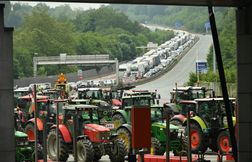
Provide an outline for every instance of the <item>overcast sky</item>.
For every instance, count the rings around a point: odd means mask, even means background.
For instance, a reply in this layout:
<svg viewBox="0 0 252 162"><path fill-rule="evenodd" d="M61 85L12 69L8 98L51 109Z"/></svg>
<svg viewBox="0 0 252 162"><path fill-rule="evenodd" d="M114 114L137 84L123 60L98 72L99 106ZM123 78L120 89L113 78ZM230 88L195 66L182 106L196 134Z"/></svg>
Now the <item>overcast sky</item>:
<svg viewBox="0 0 252 162"><path fill-rule="evenodd" d="M82 9L86 10L92 8L98 8L102 5L106 5L106 4L90 3L66 3L50 2L42 2L40 3L44 3L52 8L54 8L54 7L66 4L68 4L72 7L70 8L77 9ZM13 1L10 3L15 3L28 4L32 6L34 6L40 2L25 2Z"/></svg>

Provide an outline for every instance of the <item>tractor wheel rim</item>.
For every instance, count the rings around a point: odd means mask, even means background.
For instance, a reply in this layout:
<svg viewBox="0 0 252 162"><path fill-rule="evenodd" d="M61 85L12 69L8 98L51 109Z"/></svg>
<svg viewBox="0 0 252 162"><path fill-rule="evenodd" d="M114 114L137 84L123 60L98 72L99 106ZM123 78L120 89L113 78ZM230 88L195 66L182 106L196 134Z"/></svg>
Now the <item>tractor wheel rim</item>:
<svg viewBox="0 0 252 162"><path fill-rule="evenodd" d="M126 134L124 133L120 133L118 134L119 138L121 138L124 142L127 150L129 150L129 140Z"/></svg>
<svg viewBox="0 0 252 162"><path fill-rule="evenodd" d="M85 161L86 157L86 150L84 145L80 143L78 143L77 154L79 160L81 161Z"/></svg>
<svg viewBox="0 0 252 162"><path fill-rule="evenodd" d="M120 120L115 120L114 123L114 127L117 128L120 126L121 126L121 124Z"/></svg>
<svg viewBox="0 0 252 162"><path fill-rule="evenodd" d="M30 141L34 141L35 140L35 136L33 130L29 129L29 131L28 129L26 133L28 136L28 138Z"/></svg>
<svg viewBox="0 0 252 162"><path fill-rule="evenodd" d="M197 131L193 130L191 132L191 145L192 149L193 149L197 148L200 142L200 140L199 133Z"/></svg>
<svg viewBox="0 0 252 162"><path fill-rule="evenodd" d="M222 151L227 153L227 151L228 153L231 147L229 145L229 140L228 136L223 136L221 137L219 143L220 141L220 148Z"/></svg>

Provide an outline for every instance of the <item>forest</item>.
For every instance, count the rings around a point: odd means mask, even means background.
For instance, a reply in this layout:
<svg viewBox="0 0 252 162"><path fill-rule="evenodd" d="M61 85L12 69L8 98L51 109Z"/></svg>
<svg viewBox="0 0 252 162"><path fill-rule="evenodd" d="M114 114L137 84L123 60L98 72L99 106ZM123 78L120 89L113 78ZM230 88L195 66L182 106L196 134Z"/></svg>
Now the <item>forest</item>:
<svg viewBox="0 0 252 162"><path fill-rule="evenodd" d="M10 2L6 2L5 18L7 26L11 26L15 27L14 38L14 68L15 78L19 78L32 76L32 59L34 55L39 56L54 56L64 52L70 55L101 54L109 54L111 59L117 58L121 61L128 61L142 54L144 50L136 48L140 46L146 46L147 42L161 43L173 37L173 32L157 30L153 32L139 24L141 23L156 24L173 28L177 28L193 32L206 34L205 25L208 21L208 16L207 7L169 6L141 5L123 5L115 4L102 7L98 9L82 10L74 10L68 5L64 5L52 8L44 4L39 4L33 7L28 5L14 4L10 4ZM220 42L223 61L226 74L227 82L232 83L236 83L236 43L235 8L220 8L215 7L214 9ZM207 59L209 71L205 74L200 74L201 80L209 82L218 80L218 74L213 72L213 49L211 46ZM59 71L69 72L76 71L76 67L61 66L60 68L53 66L43 67L38 68L39 75L50 75L59 73ZM197 77L195 73L191 73L188 84L191 85L197 82Z"/></svg>
<svg viewBox="0 0 252 162"><path fill-rule="evenodd" d="M111 59L117 58L120 61L126 61L131 60L140 55L143 54L143 50L136 48L140 46L146 46L148 42L152 42L160 44L168 40L174 36L173 31L165 31L157 30L153 32L142 26L136 21L132 21L124 14L115 10L108 6L103 6L99 9L81 10L72 10L70 6L66 5L60 6L55 8L51 8L44 4L39 4L33 7L16 3L17 4L6 4L6 26L11 26L15 28L14 33L14 78L28 77L33 75L33 64L32 60L34 56L57 56L61 53L66 53L70 55L105 54L109 54ZM39 75L54 75L63 72L76 72L78 67L72 66L52 66L43 66L39 67L38 72Z"/></svg>

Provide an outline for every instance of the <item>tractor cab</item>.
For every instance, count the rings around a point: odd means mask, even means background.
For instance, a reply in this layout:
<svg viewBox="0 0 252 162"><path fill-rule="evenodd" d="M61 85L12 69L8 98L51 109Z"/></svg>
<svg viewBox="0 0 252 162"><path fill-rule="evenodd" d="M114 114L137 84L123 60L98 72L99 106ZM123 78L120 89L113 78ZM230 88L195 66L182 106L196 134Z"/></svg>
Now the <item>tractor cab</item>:
<svg viewBox="0 0 252 162"><path fill-rule="evenodd" d="M208 126L208 127L213 128L222 128L227 126L226 116L224 102L223 98L209 98L205 99L195 99L195 100L197 103L196 115L200 116ZM235 113L234 112L235 110L233 102L234 100L235 102L235 98L230 98L230 105L232 109L233 122L235 123L235 116L234 118Z"/></svg>
<svg viewBox="0 0 252 162"><path fill-rule="evenodd" d="M97 100L101 100L105 99L103 97L102 89L100 88L79 88L78 91L78 98L81 99L92 99Z"/></svg>
<svg viewBox="0 0 252 162"><path fill-rule="evenodd" d="M171 94L171 98L170 102L173 103L178 103L182 100L193 100L199 98L204 98L206 97L206 93L207 91L205 87L196 87L188 86L186 87L181 87L173 88L173 90L169 93Z"/></svg>

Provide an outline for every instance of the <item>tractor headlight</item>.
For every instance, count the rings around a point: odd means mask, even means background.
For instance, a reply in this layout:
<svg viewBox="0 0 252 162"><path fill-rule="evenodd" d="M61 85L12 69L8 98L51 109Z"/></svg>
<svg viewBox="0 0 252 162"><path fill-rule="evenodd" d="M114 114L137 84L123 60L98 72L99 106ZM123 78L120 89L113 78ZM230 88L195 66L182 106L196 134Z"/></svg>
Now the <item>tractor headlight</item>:
<svg viewBox="0 0 252 162"><path fill-rule="evenodd" d="M29 142L27 138L18 138L16 139L17 143L16 141L17 145L18 146L25 146L29 145Z"/></svg>
<svg viewBox="0 0 252 162"><path fill-rule="evenodd" d="M100 132L99 135L99 139L104 140L109 140L111 135L111 133L109 132Z"/></svg>

